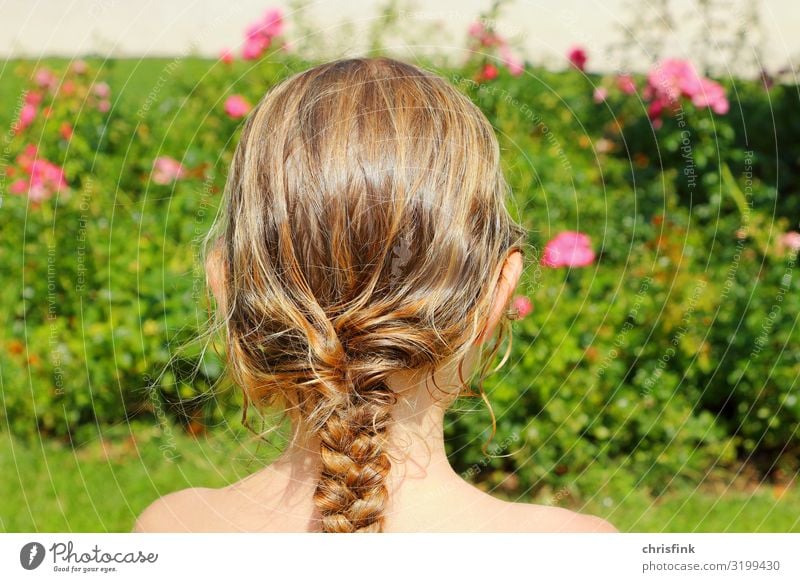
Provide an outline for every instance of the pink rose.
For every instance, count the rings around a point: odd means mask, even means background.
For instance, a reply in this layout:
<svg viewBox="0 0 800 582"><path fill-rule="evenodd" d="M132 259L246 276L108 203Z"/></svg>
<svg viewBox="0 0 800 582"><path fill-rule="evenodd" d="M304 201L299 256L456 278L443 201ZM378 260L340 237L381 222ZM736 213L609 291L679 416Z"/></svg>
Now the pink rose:
<svg viewBox="0 0 800 582"><path fill-rule="evenodd" d="M593 98L596 103L601 103L607 100L608 94L608 90L603 87L597 87L594 91Z"/></svg>
<svg viewBox="0 0 800 582"><path fill-rule="evenodd" d="M583 233L572 231L563 231L546 244L541 262L545 267L580 267L589 265L595 260L595 254L592 249L589 237Z"/></svg>
<svg viewBox="0 0 800 582"><path fill-rule="evenodd" d="M515 55L513 53L508 46L504 44L500 48L500 53L501 59L511 75L518 76L522 74L524 70L524 61Z"/></svg>
<svg viewBox="0 0 800 582"><path fill-rule="evenodd" d="M72 137L74 132L72 127L68 122L63 122L59 129L59 133L64 140L69 141Z"/></svg>
<svg viewBox="0 0 800 582"><path fill-rule="evenodd" d="M494 65L490 64L485 64L481 71L480 78L482 80L492 80L496 78L499 74L498 70Z"/></svg>
<svg viewBox="0 0 800 582"><path fill-rule="evenodd" d="M155 159L154 164L154 169L152 177L153 181L158 184L168 184L180 179L185 176L186 170L179 161L167 156L162 156Z"/></svg>
<svg viewBox="0 0 800 582"><path fill-rule="evenodd" d="M110 88L108 84L104 82L93 84L92 89L93 93L100 99L107 99L110 95Z"/></svg>
<svg viewBox="0 0 800 582"><path fill-rule="evenodd" d="M780 245L785 248L795 251L800 251L800 233L793 231L789 231L783 235L780 239Z"/></svg>
<svg viewBox="0 0 800 582"><path fill-rule="evenodd" d="M579 70L584 71L586 63L588 59L587 53L583 47L578 46L574 46L568 51L567 56L571 64Z"/></svg>
<svg viewBox="0 0 800 582"><path fill-rule="evenodd" d="M622 74L617 77L617 87L625 94L632 94L636 93L636 85L634 80L632 76L627 74Z"/></svg>
<svg viewBox="0 0 800 582"><path fill-rule="evenodd" d="M19 123L17 129L19 131L25 130L34 120L37 114L37 110L35 106L29 103L25 103L22 108L20 112Z"/></svg>
<svg viewBox="0 0 800 582"><path fill-rule="evenodd" d="M71 66L72 72L78 75L84 75L88 70L88 65L85 60L80 59L73 62Z"/></svg>
<svg viewBox="0 0 800 582"><path fill-rule="evenodd" d="M692 97L692 103L697 107L710 107L716 114L726 114L729 109L729 104L723 87L714 81L709 79L702 79L698 90Z"/></svg>
<svg viewBox="0 0 800 582"><path fill-rule="evenodd" d="M230 117L235 119L243 117L249 113L251 106L247 100L240 95L231 95L226 100L224 106L224 110Z"/></svg>
<svg viewBox="0 0 800 582"><path fill-rule="evenodd" d="M518 313L520 318L523 318L530 314L533 310L533 305L531 301L528 297L524 296L516 296L512 301L512 309L515 309Z"/></svg>
<svg viewBox="0 0 800 582"><path fill-rule="evenodd" d="M693 65L688 61L677 59L665 59L651 70L648 75L648 83L652 88L656 95L669 102L675 102L682 96L691 98L701 89L701 78L696 71Z"/></svg>
<svg viewBox="0 0 800 582"><path fill-rule="evenodd" d="M39 68L35 74L34 80L39 87L45 89L53 89L57 84L57 79L55 75L49 69L45 68Z"/></svg>
<svg viewBox="0 0 800 582"><path fill-rule="evenodd" d="M245 34L245 42L242 49L242 55L244 59L249 60L259 59L270 46L273 38L282 34L284 25L282 12L278 7L267 11L262 19L247 27Z"/></svg>
<svg viewBox="0 0 800 582"><path fill-rule="evenodd" d="M263 33L271 37L279 36L283 31L283 25L284 25L282 12L280 8L273 8L266 11L263 21L262 20Z"/></svg>
<svg viewBox="0 0 800 582"><path fill-rule="evenodd" d="M68 185L62 168L46 160L37 158L37 147L31 144L17 157L17 163L22 171L28 175L28 179L18 179L11 184L9 189L12 194L20 195L27 193L28 198L33 202L39 202L50 197L55 193L66 189Z"/></svg>

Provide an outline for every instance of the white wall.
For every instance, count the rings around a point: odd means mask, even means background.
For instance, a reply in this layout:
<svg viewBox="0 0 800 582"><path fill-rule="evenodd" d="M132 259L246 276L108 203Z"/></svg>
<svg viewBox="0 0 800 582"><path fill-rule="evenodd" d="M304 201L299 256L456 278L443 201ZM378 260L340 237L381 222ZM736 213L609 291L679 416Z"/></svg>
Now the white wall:
<svg viewBox="0 0 800 582"><path fill-rule="evenodd" d="M216 56L222 47L238 47L245 26L271 6L281 6L289 13L286 0L14 0L0 4L0 56L24 56L36 58L48 55L72 56L89 53L111 56L179 55L193 50L201 54ZM563 66L565 50L576 41L589 47L591 69L606 70L620 66L615 57L601 54L601 49L620 36L620 25L630 21L632 4L639 13L654 17L654 0L515 0L505 10L497 29L520 44L520 50L532 61L558 67ZM401 51L431 51L462 57L466 28L490 4L490 0L444 0L401 4L406 11L398 22L403 35L391 37ZM728 21L706 35L723 43L740 23L747 25L749 7L754 6L762 25L762 34L751 35L763 51L764 63L771 69L781 68L800 53L800 5L797 0L729 0L730 7L717 12ZM322 0L305 3L304 13L313 19L314 44L331 46L327 53L357 53L365 51L364 31L386 1ZM693 0L673 0L674 32L666 52L675 56L693 56L695 49L690 40L704 24ZM638 68L647 60L637 50L629 67ZM637 30L633 35L645 39L649 30ZM293 37L291 13L289 17L289 38ZM424 31L430 25L440 26L438 30ZM403 48L409 41L418 46Z"/></svg>

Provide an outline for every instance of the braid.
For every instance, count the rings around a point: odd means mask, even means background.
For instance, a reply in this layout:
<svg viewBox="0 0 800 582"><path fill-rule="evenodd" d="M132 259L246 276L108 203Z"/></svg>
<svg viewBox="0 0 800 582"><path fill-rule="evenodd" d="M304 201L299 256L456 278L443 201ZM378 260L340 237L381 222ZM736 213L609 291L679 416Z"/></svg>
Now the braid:
<svg viewBox="0 0 800 582"><path fill-rule="evenodd" d="M322 532L381 532L383 525L383 514L388 498L388 494L385 482L391 465L384 448L391 407L395 400L393 393L382 383L370 389L357 391L349 390L352 395L344 407L336 407L320 430L322 471L314 496L314 502L322 517Z"/></svg>

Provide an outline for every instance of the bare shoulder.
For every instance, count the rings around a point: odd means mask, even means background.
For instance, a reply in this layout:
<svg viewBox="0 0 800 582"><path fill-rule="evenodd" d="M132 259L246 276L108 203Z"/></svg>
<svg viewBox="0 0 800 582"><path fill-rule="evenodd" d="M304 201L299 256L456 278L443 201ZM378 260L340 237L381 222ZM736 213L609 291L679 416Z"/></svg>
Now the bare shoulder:
<svg viewBox="0 0 800 582"><path fill-rule="evenodd" d="M524 503L513 503L501 501L500 511L497 512L498 526L503 530L520 532L605 533L617 533L618 529L602 518L557 507Z"/></svg>
<svg viewBox="0 0 800 582"><path fill-rule="evenodd" d="M170 493L155 500L139 515L134 525L133 532L186 532L203 531L214 520L210 519L214 514L214 507L218 490L198 487L185 489Z"/></svg>

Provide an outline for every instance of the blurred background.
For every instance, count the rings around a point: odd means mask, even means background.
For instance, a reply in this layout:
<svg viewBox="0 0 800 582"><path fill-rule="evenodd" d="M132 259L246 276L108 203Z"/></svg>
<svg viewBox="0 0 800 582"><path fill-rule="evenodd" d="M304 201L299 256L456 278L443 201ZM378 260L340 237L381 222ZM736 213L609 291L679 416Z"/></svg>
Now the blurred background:
<svg viewBox="0 0 800 582"><path fill-rule="evenodd" d="M514 325L510 359L484 383L497 424L482 400L464 397L447 417L447 445L454 468L477 486L505 499L556 505L603 516L623 531L800 531L800 396L800 276L800 93L797 82L800 6L789 1L687 0L580 2L469 1L421 2L122 2L118 1L6 3L0 29L0 335L0 531L129 531L141 510L159 496L185 487L221 487L259 469L280 453L285 433L276 413L251 410L244 425L240 392L226 377L221 342L194 342L210 315L199 244L213 221L242 120L270 86L290 74L335 57L382 54L406 59L446 77L481 107L498 132L507 179L514 190L509 209L529 230L535 253L513 300L524 317Z"/></svg>

